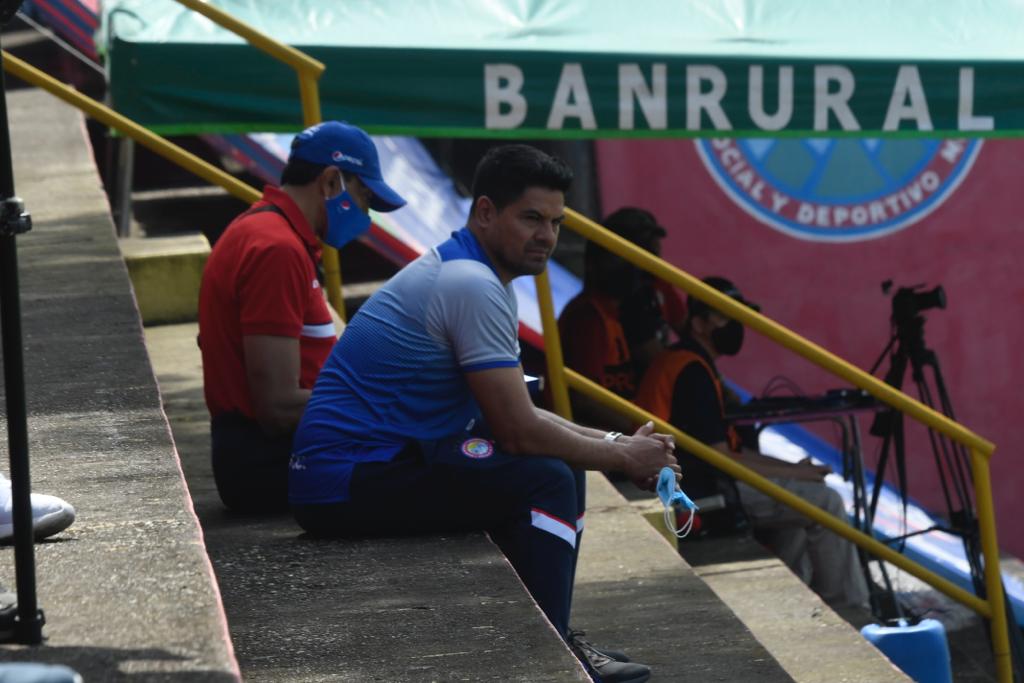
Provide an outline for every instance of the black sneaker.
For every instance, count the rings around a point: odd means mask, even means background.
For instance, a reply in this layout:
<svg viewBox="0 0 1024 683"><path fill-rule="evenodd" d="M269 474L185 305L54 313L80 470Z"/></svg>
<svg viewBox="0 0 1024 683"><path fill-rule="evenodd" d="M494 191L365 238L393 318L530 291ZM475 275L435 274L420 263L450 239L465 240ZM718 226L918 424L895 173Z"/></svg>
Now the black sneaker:
<svg viewBox="0 0 1024 683"><path fill-rule="evenodd" d="M632 662L617 661L594 646L580 636L581 632L571 632L568 643L579 660L586 665L588 671L596 675L601 683L644 683L650 679L650 669L645 665ZM622 653L615 653L623 656Z"/></svg>
<svg viewBox="0 0 1024 683"><path fill-rule="evenodd" d="M566 640L572 645L578 640L583 646L594 650L615 661L626 663L631 662L630 657L623 652L602 647L598 648L584 638L586 632L582 630L576 630L570 629Z"/></svg>

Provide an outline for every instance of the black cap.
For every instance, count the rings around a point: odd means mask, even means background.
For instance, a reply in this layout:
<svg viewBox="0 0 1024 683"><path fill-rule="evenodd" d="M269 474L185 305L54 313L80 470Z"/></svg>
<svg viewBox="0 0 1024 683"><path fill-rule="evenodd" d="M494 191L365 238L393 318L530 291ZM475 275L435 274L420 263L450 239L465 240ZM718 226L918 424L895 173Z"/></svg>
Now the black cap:
<svg viewBox="0 0 1024 683"><path fill-rule="evenodd" d="M722 277L716 276L708 276L701 281L705 284L729 296L739 302L758 312L761 310L759 305L745 299L737 287L730 281ZM703 315L714 309L705 302L691 295L689 295L687 302L688 311L690 316Z"/></svg>
<svg viewBox="0 0 1024 683"><path fill-rule="evenodd" d="M634 207L623 207L609 215L603 221L604 226L621 237L649 251L655 251L653 242L666 236L667 232L649 211Z"/></svg>

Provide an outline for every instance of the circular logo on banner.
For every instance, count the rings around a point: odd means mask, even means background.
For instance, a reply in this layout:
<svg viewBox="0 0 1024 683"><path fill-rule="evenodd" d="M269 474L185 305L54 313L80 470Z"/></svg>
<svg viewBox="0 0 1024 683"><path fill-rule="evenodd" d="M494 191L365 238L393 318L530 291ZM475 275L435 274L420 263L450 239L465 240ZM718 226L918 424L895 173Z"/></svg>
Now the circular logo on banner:
<svg viewBox="0 0 1024 683"><path fill-rule="evenodd" d="M475 459L481 459L489 457L493 454L494 450L492 443L486 440L479 438L471 438L462 443L461 449L462 453L468 457Z"/></svg>
<svg viewBox="0 0 1024 683"><path fill-rule="evenodd" d="M721 138L694 142L701 158L714 179L737 204L756 219L784 233L800 239L835 242L865 240L880 237L912 225L940 206L966 176L982 144L981 140L953 139L898 139L830 138L738 139Z"/></svg>

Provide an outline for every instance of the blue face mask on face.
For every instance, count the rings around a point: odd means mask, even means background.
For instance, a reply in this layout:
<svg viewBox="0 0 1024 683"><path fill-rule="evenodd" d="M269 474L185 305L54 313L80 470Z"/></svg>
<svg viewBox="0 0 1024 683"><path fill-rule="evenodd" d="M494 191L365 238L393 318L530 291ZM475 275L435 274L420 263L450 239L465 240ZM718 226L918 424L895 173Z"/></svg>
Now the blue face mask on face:
<svg viewBox="0 0 1024 683"><path fill-rule="evenodd" d="M361 210L343 184L341 193L336 196L325 201L327 216L327 230L323 241L337 250L369 229L371 222L369 215Z"/></svg>
<svg viewBox="0 0 1024 683"><path fill-rule="evenodd" d="M672 534L680 538L686 537L692 529L696 512L700 508L677 486L675 473L670 467L664 467L660 472L656 490L665 508L664 517L666 526ZM688 520L678 530L675 526L675 511L677 507L686 508L689 512Z"/></svg>

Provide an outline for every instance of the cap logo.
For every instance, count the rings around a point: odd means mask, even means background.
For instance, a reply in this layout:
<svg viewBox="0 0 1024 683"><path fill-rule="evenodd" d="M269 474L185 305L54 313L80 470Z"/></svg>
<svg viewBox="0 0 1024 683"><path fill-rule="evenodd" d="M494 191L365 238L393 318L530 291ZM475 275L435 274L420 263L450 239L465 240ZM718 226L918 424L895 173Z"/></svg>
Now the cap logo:
<svg viewBox="0 0 1024 683"><path fill-rule="evenodd" d="M336 162L342 162L342 161L351 163L361 167L364 165L363 160L358 158L347 155L340 151L336 150L331 153L332 160Z"/></svg>
<svg viewBox="0 0 1024 683"><path fill-rule="evenodd" d="M343 200L340 202L340 206L343 211L348 211L351 207L351 203L347 200Z"/></svg>

